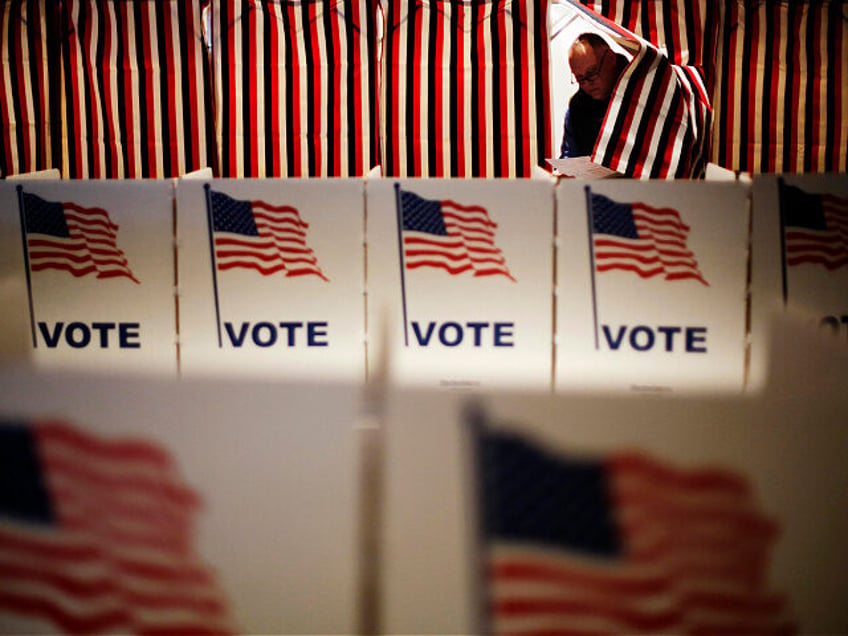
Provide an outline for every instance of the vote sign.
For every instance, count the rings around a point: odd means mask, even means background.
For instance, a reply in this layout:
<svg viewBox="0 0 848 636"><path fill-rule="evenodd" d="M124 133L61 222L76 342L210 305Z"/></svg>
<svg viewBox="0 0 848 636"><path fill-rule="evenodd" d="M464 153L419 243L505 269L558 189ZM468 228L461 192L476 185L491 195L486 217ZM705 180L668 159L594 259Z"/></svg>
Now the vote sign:
<svg viewBox="0 0 848 636"><path fill-rule="evenodd" d="M180 293L181 370L185 374L217 372L360 381L365 378L364 321L363 181L351 179L323 181L296 180L237 180L183 181L177 186Z"/></svg>
<svg viewBox="0 0 848 636"><path fill-rule="evenodd" d="M557 329L556 385L559 390L605 388L643 391L741 389L743 384L745 341L745 311L748 215L745 188L735 183L669 183L608 180L589 184L571 181L562 182L558 188Z"/></svg>
<svg viewBox="0 0 848 636"><path fill-rule="evenodd" d="M19 299L29 307L30 334L35 363L53 367L88 367L176 373L176 332L174 299L173 198L172 183L163 181L153 182L64 182L56 180L1 184L3 251L13 257L5 259L4 266L26 273L26 298Z"/></svg>
<svg viewBox="0 0 848 636"><path fill-rule="evenodd" d="M368 220L368 279L369 351L375 346L382 320L388 320L391 326L392 368L400 382L454 388L501 385L549 388L551 379L553 184L546 181L456 180L373 180L367 182Z"/></svg>

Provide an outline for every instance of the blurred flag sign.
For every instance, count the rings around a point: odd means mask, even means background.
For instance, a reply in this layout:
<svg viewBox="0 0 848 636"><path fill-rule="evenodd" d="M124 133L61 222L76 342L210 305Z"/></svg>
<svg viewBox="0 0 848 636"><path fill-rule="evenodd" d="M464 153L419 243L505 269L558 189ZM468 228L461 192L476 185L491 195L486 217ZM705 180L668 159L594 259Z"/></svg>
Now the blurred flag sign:
<svg viewBox="0 0 848 636"><path fill-rule="evenodd" d="M589 185L564 182L557 189L559 248L557 254L557 318L556 387L562 390L596 388L642 391L740 391L744 384L745 359L748 209L746 188L734 183L645 183L606 181Z"/></svg>
<svg viewBox="0 0 848 636"><path fill-rule="evenodd" d="M833 334L835 343L844 344L848 338L848 178L843 174L821 175L759 176L754 179L752 190L752 271L751 275L752 315L752 372L756 383L762 382L765 372L768 336L766 332L771 315L786 308L812 316L811 329Z"/></svg>
<svg viewBox="0 0 848 636"><path fill-rule="evenodd" d="M792 633L795 628L785 597L768 586L771 551L779 527L760 509L751 484L739 473L721 468L684 468L640 452L619 451L597 456L573 455L512 432L488 429L479 419L475 427L482 549L482 584L487 632L496 634L709 633Z"/></svg>
<svg viewBox="0 0 848 636"><path fill-rule="evenodd" d="M364 233L363 181L343 178L316 188L314 182L294 179L283 182L259 180L182 181L177 186L180 285L181 371L185 374L224 372L357 381L364 378Z"/></svg>
<svg viewBox="0 0 848 636"><path fill-rule="evenodd" d="M547 181L439 180L410 179L406 180L369 180L366 187L368 210L368 315L391 322L393 367L402 383L455 388L501 385L550 388L551 369L553 238L553 184Z"/></svg>
<svg viewBox="0 0 848 636"><path fill-rule="evenodd" d="M112 439L95 436L63 421L0 421L0 624L49 626L52 631L76 633L232 633L228 609L213 573L199 558L193 546L194 520L200 502L196 493L183 482L171 455L159 445L142 439Z"/></svg>
<svg viewBox="0 0 848 636"><path fill-rule="evenodd" d="M176 337L174 293L172 185L164 181L143 183L34 181L3 185L0 191L3 212L0 222L0 239L5 257L0 265L6 272L22 271L27 279L26 292L18 301L29 310L30 343L36 364L57 367L115 368L172 373L176 371Z"/></svg>

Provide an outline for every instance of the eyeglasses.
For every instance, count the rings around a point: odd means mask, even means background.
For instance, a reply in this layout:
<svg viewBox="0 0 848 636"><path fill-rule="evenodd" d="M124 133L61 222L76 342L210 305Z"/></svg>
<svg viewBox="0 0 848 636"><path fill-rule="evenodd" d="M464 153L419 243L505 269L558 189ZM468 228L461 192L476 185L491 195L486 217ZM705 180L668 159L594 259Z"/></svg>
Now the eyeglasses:
<svg viewBox="0 0 848 636"><path fill-rule="evenodd" d="M607 52L608 54L609 49L605 49L603 54L598 64L594 67L587 70L585 74L581 76L581 75L574 74L574 79L578 85L582 85L594 82L599 77Z"/></svg>

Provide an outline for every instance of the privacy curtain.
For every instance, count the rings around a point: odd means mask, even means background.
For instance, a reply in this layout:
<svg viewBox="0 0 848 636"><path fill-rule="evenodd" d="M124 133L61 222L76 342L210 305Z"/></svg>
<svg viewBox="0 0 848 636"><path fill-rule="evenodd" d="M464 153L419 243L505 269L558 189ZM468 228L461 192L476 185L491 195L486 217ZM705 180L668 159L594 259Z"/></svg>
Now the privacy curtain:
<svg viewBox="0 0 848 636"><path fill-rule="evenodd" d="M215 125L221 177L331 176L335 177L362 176L378 163L377 98L377 44L376 13L371 0L221 0L213 3L212 38L216 114Z"/></svg>
<svg viewBox="0 0 848 636"><path fill-rule="evenodd" d="M63 130L67 146L65 153L65 176L72 178L155 178L173 177L209 165L206 129L207 115L205 48L203 44L200 0L63 0L62 7Z"/></svg>
<svg viewBox="0 0 848 636"><path fill-rule="evenodd" d="M720 4L720 34L716 49L716 77L713 101L717 121L712 142L712 161L730 169L754 173L796 173L845 172L848 168L848 4L840 0L809 2L766 0L757 2L729 0Z"/></svg>
<svg viewBox="0 0 848 636"><path fill-rule="evenodd" d="M534 165L543 165L551 153L551 126L547 23L547 0L444 1L440 0L387 0L384 5L385 33L383 44L381 117L384 174L388 176L463 177L529 177Z"/></svg>
<svg viewBox="0 0 848 636"><path fill-rule="evenodd" d="M641 178L689 178L702 176L705 169L712 113L702 71L698 66L676 64L653 44L583 6L575 0L567 1L583 17L588 25L600 30L630 53L630 60L613 91L608 110L592 155L594 161L630 177Z"/></svg>
<svg viewBox="0 0 848 636"><path fill-rule="evenodd" d="M3 141L0 156L0 176L47 169L61 166L61 135L59 111L58 48L51 45L57 30L57 5L45 1L1 0L0 5L0 101L0 132Z"/></svg>

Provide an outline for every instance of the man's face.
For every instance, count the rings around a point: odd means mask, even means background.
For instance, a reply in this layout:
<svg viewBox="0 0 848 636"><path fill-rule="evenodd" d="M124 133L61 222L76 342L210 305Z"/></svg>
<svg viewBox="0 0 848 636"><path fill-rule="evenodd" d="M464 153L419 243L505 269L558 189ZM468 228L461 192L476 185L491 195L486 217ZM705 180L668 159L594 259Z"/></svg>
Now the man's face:
<svg viewBox="0 0 848 636"><path fill-rule="evenodd" d="M579 41L570 52L569 59L571 70L581 89L591 97L598 100L608 98L614 87L616 79L616 73L615 54L608 48L600 46L596 52L591 46Z"/></svg>

